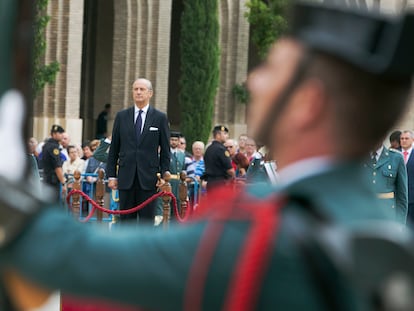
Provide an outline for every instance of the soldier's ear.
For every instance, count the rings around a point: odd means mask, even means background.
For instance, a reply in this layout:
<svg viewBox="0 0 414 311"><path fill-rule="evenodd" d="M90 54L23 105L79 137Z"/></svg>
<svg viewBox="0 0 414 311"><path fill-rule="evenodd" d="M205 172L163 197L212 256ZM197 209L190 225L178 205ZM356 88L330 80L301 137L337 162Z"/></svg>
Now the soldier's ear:
<svg viewBox="0 0 414 311"><path fill-rule="evenodd" d="M323 83L318 78L311 78L304 81L293 94L291 102L289 106L293 114L294 121L299 127L306 128L319 124L326 115L326 113L330 111L328 103L328 97Z"/></svg>

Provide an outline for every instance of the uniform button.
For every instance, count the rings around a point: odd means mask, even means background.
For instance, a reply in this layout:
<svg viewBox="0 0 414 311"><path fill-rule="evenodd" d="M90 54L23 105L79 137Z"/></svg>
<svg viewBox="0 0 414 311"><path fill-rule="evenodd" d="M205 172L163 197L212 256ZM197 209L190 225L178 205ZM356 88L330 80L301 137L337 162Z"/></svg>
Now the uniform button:
<svg viewBox="0 0 414 311"><path fill-rule="evenodd" d="M390 178L391 177L394 175L390 174Z"/></svg>
<svg viewBox="0 0 414 311"><path fill-rule="evenodd" d="M373 181L374 185L376 182L374 179Z"/></svg>
<svg viewBox="0 0 414 311"><path fill-rule="evenodd" d="M373 172L373 176L376 176L376 172Z"/></svg>

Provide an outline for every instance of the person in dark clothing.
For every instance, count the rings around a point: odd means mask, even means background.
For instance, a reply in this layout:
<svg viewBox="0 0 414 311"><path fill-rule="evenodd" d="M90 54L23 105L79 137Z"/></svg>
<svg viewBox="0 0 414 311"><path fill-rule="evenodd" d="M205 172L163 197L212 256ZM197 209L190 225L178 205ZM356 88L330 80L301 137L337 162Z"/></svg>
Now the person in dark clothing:
<svg viewBox="0 0 414 311"><path fill-rule="evenodd" d="M213 135L214 139L210 146L207 149L204 156L205 167L205 171L203 179L207 181L207 191L208 191L217 186L224 185L227 181L235 178L235 172L233 167L232 167L230 154L227 150L224 144L228 137L228 131L227 127L220 125L216 125L213 130Z"/></svg>
<svg viewBox="0 0 414 311"><path fill-rule="evenodd" d="M42 149L42 166L44 171L43 176L44 182L49 185L55 188L58 195L61 185L63 192L65 189L65 179L62 168L63 163L62 159L60 155L60 148L59 143L62 137L62 133L64 133L64 129L59 125L53 125L51 129L51 136L44 145Z"/></svg>
<svg viewBox="0 0 414 311"><path fill-rule="evenodd" d="M110 114L111 108L111 104L107 103L104 108L104 109L98 116L96 123L96 138L98 139L105 138L107 135L107 125L108 117Z"/></svg>

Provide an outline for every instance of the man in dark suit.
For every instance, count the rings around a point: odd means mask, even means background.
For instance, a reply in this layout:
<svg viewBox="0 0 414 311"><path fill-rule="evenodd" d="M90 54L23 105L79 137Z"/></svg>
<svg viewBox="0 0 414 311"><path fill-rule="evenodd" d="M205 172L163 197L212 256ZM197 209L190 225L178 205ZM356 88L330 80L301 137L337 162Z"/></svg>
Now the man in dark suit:
<svg viewBox="0 0 414 311"><path fill-rule="evenodd" d="M414 222L414 155L412 154L414 139L414 135L412 131L408 130L404 130L400 136L400 140L404 161L406 165L407 170L408 184L408 205L407 224L413 228Z"/></svg>
<svg viewBox="0 0 414 311"><path fill-rule="evenodd" d="M133 83L132 90L133 99L136 104L132 107L118 112L115 119L112 134L112 141L108 156L107 173L109 180L108 186L112 189L119 189L120 209L125 210L132 208L145 201L156 193L157 172L163 174L168 170L170 162L169 129L167 115L148 105L153 93L152 85L149 80L140 78ZM154 201L138 211L140 220L154 220ZM121 220L136 220L138 213L121 215Z"/></svg>

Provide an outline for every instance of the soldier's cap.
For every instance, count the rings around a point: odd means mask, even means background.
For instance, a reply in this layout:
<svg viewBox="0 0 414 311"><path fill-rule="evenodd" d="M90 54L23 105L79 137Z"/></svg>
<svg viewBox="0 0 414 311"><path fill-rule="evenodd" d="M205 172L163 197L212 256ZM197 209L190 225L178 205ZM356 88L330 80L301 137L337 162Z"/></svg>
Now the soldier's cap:
<svg viewBox="0 0 414 311"><path fill-rule="evenodd" d="M51 129L51 133L63 133L66 131L59 125L52 125Z"/></svg>
<svg viewBox="0 0 414 311"><path fill-rule="evenodd" d="M181 132L177 131L170 131L170 137L174 137L178 138L182 137L182 136Z"/></svg>
<svg viewBox="0 0 414 311"><path fill-rule="evenodd" d="M213 128L213 132L223 131L228 133L229 132L228 128L222 125L217 125Z"/></svg>
<svg viewBox="0 0 414 311"><path fill-rule="evenodd" d="M382 76L400 78L410 78L414 72L414 12L407 12L399 16L387 16L376 12L335 5L329 5L321 3L314 3L296 2L291 9L292 18L291 23L290 36L296 38L312 49L330 54L367 72Z"/></svg>

